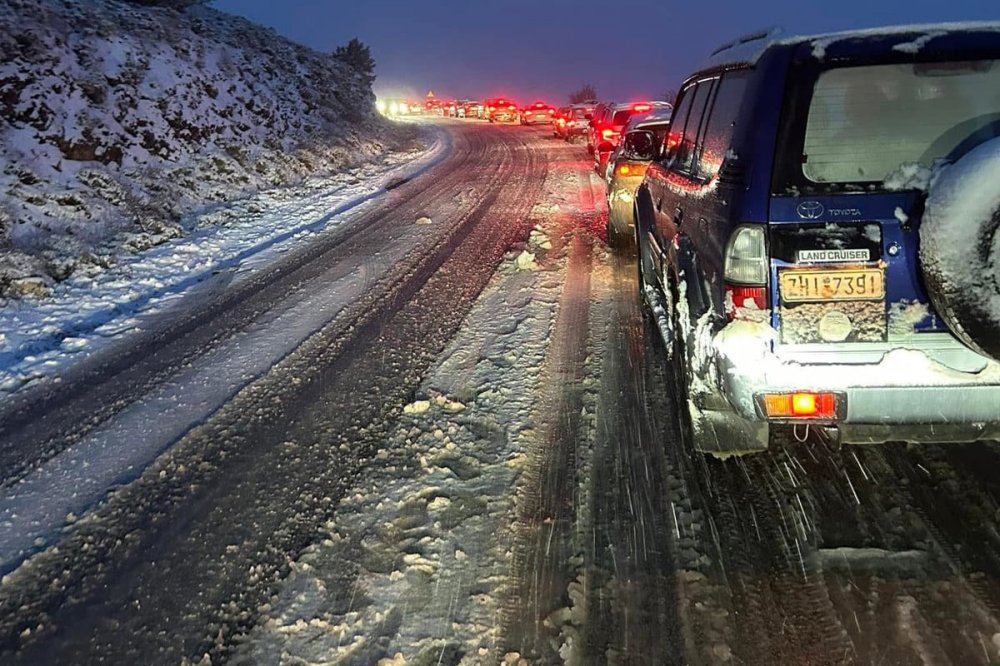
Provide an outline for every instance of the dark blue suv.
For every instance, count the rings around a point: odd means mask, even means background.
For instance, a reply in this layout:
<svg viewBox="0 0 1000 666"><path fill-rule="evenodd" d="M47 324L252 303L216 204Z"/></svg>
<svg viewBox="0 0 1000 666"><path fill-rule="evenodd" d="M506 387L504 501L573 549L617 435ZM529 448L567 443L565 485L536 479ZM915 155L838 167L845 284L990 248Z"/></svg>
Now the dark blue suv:
<svg viewBox="0 0 1000 666"><path fill-rule="evenodd" d="M701 451L729 454L765 449L774 439L816 435L845 443L942 442L1000 439L1000 129L1000 24L965 24L909 27L786 39L760 33L722 47L681 87L668 133L636 194L634 212L641 292L680 371L695 445Z"/></svg>

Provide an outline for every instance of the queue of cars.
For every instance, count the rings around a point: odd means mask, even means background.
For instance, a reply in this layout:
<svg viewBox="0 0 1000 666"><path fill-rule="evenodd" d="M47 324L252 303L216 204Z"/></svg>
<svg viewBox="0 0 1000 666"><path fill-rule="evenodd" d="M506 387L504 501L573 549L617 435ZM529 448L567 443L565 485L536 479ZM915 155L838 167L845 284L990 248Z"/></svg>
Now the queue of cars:
<svg viewBox="0 0 1000 666"><path fill-rule="evenodd" d="M783 39L762 32L723 46L682 84L674 110L629 120L604 172L609 186L609 237L633 240L642 304L666 346L677 377L684 430L697 450L726 456L761 451L778 442L821 440L834 444L939 443L1000 440L1000 282L996 278L1000 232L1000 24L965 24L912 27ZM604 135L592 121L587 141L597 155ZM611 106L595 108L594 119L609 117Z"/></svg>
<svg viewBox="0 0 1000 666"><path fill-rule="evenodd" d="M523 125L551 124L555 113L555 108L539 100L522 108L515 101L502 97L495 97L480 101L462 99L456 100L429 99L422 103L418 103L400 98L386 98L377 101L377 109L385 115L394 116L432 115L468 119L481 119L493 123L519 123Z"/></svg>

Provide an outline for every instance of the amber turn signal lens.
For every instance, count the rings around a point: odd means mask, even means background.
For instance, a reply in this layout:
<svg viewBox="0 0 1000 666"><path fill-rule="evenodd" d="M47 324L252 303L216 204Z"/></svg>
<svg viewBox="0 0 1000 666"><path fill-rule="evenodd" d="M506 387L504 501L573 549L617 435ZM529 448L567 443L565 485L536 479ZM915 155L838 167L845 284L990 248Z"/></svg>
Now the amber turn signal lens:
<svg viewBox="0 0 1000 666"><path fill-rule="evenodd" d="M621 165L618 170L619 175L624 176L628 176L631 172L629 165Z"/></svg>
<svg viewBox="0 0 1000 666"><path fill-rule="evenodd" d="M836 395L831 393L798 392L790 394L766 394L763 400L768 417L827 419L836 417Z"/></svg>

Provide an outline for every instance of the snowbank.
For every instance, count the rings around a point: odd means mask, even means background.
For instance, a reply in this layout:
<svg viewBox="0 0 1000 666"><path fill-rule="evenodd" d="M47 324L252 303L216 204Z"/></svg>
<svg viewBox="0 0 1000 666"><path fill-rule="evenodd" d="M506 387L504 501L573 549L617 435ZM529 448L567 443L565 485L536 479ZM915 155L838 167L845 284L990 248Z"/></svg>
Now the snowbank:
<svg viewBox="0 0 1000 666"><path fill-rule="evenodd" d="M54 283L76 273L98 273L124 251L141 250L188 233L193 214L264 189L300 182L306 176L336 172L415 141L415 136L384 121L374 110L374 95L353 70L330 56L302 47L245 20L203 7L183 12L133 5L116 0L6 0L0 22L0 297L45 297Z"/></svg>

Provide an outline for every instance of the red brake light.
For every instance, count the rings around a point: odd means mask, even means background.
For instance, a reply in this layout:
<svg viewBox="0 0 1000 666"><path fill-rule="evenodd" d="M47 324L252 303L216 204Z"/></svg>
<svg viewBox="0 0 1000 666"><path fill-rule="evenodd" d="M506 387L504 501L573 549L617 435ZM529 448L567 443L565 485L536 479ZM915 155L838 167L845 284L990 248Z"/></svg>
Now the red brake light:
<svg viewBox="0 0 1000 666"><path fill-rule="evenodd" d="M742 309L756 310L765 313L768 309L768 298L766 286L743 286L726 283L724 287L727 319L731 321L737 318L737 310Z"/></svg>
<svg viewBox="0 0 1000 666"><path fill-rule="evenodd" d="M513 105L509 105L509 110L516 110L516 107Z"/></svg>
<svg viewBox="0 0 1000 666"><path fill-rule="evenodd" d="M637 104L633 106L633 110L637 112L642 112L651 110L651 105L647 104Z"/></svg>
<svg viewBox="0 0 1000 666"><path fill-rule="evenodd" d="M609 141L618 135L618 133L612 129L603 129L601 133L602 138Z"/></svg>

